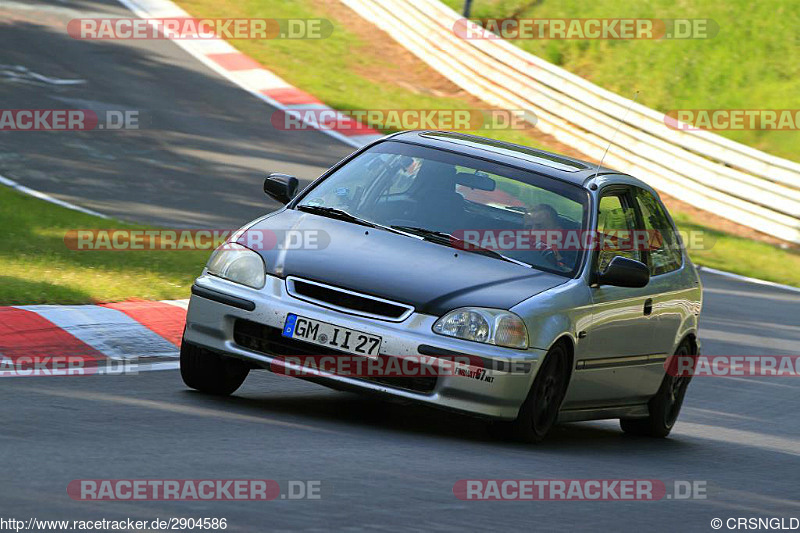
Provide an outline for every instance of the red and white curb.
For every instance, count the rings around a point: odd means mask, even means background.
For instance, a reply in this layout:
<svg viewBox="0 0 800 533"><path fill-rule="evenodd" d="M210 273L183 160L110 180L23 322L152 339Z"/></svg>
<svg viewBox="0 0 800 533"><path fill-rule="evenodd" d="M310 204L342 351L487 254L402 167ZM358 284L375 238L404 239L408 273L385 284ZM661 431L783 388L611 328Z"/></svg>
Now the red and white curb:
<svg viewBox="0 0 800 533"><path fill-rule="evenodd" d="M134 300L121 302L95 305L35 305L0 307L0 376L55 375L68 374L70 368L78 375L119 372L125 370L140 370L176 368L188 300L146 301Z"/></svg>
<svg viewBox="0 0 800 533"><path fill-rule="evenodd" d="M176 368L188 300L168 301L133 301L96 305L37 305L0 307L0 376L45 375L70 375L70 370L61 367L61 360L80 363L80 375L96 373L112 373L113 362L133 362L136 370ZM326 110L337 115L336 124L351 126L343 129L318 129L332 137L353 147L360 147L384 135L363 125L327 106L311 95L291 85L221 39L186 40L174 39L172 41L215 72L275 108L288 112L295 110ZM140 18L189 18L189 14L168 0L118 0ZM52 203L89 214L107 218L102 214L54 198L23 186L12 180L0 177L0 183Z"/></svg>
<svg viewBox="0 0 800 533"><path fill-rule="evenodd" d="M314 109L329 111L337 117L335 124L343 126L339 129L317 129L343 142L357 148L383 136L380 132L359 123L346 115L339 113L309 94L291 85L248 56L238 51L222 38L196 40L170 39L176 44L198 60L219 74L248 92L277 109L285 111ZM192 16L169 0L118 0L127 8L141 18L189 18ZM297 118L302 121L303 115L298 114ZM303 121L313 128L314 124ZM310 115L318 116L316 111Z"/></svg>
<svg viewBox="0 0 800 533"><path fill-rule="evenodd" d="M69 370L53 370L53 358L68 358L82 362L81 373L116 373L120 367L108 363L131 362L135 371L176 368L188 300L166 301L132 301L95 305L39 305L0 307L0 376L43 375L70 375ZM285 111L310 109L335 111L309 94L294 87L221 39L172 41L214 71L273 107ZM185 18L191 16L169 0L118 0L141 18ZM379 132L361 125L343 130L319 130L353 147L360 147L382 136ZM44 200L89 214L105 217L105 215L61 201L23 186L12 180L0 177L0 183ZM710 273L726 275L750 282L764 284L796 291L796 288L705 268ZM339 114L338 124L354 123L350 117Z"/></svg>

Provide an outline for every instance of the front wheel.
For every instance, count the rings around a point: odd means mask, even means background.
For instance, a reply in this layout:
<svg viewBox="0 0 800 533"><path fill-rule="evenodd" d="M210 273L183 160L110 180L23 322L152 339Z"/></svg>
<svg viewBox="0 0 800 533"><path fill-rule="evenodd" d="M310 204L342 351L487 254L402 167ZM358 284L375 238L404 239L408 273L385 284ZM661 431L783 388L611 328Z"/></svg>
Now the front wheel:
<svg viewBox="0 0 800 533"><path fill-rule="evenodd" d="M679 415L688 386L692 375L685 376L677 375L667 372L664 377L658 391L648 404L649 417L639 419L620 419L620 424L623 431L632 434L660 438L666 437L671 431ZM684 341L679 347L675 354L675 358L693 356L693 351L688 342Z"/></svg>
<svg viewBox="0 0 800 533"><path fill-rule="evenodd" d="M569 377L569 355L563 343L559 343L549 350L538 372L528 396L520 409L517 419L512 422L496 422L496 428L501 435L516 440L527 442L540 442L555 424L557 419L561 404L565 396Z"/></svg>
<svg viewBox="0 0 800 533"><path fill-rule="evenodd" d="M224 357L193 344L182 342L180 354L180 370L183 381L189 387L206 393L218 395L230 395L239 388L249 373L250 367L244 362L235 358Z"/></svg>

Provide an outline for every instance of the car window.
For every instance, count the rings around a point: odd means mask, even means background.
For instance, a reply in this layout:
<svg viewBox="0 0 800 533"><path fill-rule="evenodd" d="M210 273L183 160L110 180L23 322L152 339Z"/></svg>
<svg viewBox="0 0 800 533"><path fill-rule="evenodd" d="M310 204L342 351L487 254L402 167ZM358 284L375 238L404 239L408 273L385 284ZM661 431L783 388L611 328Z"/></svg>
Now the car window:
<svg viewBox="0 0 800 533"><path fill-rule="evenodd" d="M397 154L375 153L365 153L358 157L356 161L340 169L336 174L335 187L333 181L327 181L328 186L316 187L303 203L307 205L316 205L340 208L354 213L362 202L368 189L381 186L381 195L385 197L405 193L413 185L423 160Z"/></svg>
<svg viewBox="0 0 800 533"><path fill-rule="evenodd" d="M522 183L516 180L493 174L483 173L495 181L495 191L484 191L473 189L465 185L457 185L455 190L470 202L503 209L513 209L521 212L532 210L534 206L545 204L553 207L560 217L579 225L583 215L583 208L581 204L544 188ZM475 173L475 169L459 168L459 172L468 173Z"/></svg>
<svg viewBox="0 0 800 533"><path fill-rule="evenodd" d="M597 271L603 271L614 257L621 256L639 261L643 261L641 250L634 249L631 245L633 241L633 232L636 226L635 221L635 211L625 202L625 193L611 193L601 197L598 212L598 242L600 248L598 252Z"/></svg>
<svg viewBox="0 0 800 533"><path fill-rule="evenodd" d="M393 195L406 193L414 183L423 162L422 158L412 157L403 157L400 161L400 166L391 181L385 192L386 195ZM397 156L389 156L392 157L399 157Z"/></svg>
<svg viewBox="0 0 800 533"><path fill-rule="evenodd" d="M650 192L636 188L636 201L644 221L644 229L649 233L649 264L650 272L653 276L673 271L681 267L683 259L679 240L675 230L658 200Z"/></svg>
<svg viewBox="0 0 800 533"><path fill-rule="evenodd" d="M574 276L582 263L584 251L576 245L564 250L560 246L570 232L577 243L580 231L587 229L589 194L581 187L526 170L453 152L386 140L361 153L303 194L296 206L317 206L337 208L365 220L407 231L446 233L475 245L546 271ZM554 238L555 243L546 241L546 237Z"/></svg>

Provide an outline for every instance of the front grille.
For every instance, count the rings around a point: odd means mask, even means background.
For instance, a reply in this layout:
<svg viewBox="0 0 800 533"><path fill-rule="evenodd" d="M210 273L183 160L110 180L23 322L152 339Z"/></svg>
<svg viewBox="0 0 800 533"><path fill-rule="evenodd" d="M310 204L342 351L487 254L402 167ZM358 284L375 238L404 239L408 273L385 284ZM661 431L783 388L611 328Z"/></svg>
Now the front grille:
<svg viewBox="0 0 800 533"><path fill-rule="evenodd" d="M287 282L287 291L294 297L353 314L395 321L402 321L413 312L414 307L376 297L293 277L288 277Z"/></svg>
<svg viewBox="0 0 800 533"><path fill-rule="evenodd" d="M241 319L237 319L234 324L234 342L244 348L279 358L289 356L305 356L344 355L355 358L359 356L299 340L283 337L281 328L272 327ZM427 394L431 393L435 388L437 381L437 376L347 376L356 379L378 383L394 388ZM381 354L379 357L384 358L389 357Z"/></svg>

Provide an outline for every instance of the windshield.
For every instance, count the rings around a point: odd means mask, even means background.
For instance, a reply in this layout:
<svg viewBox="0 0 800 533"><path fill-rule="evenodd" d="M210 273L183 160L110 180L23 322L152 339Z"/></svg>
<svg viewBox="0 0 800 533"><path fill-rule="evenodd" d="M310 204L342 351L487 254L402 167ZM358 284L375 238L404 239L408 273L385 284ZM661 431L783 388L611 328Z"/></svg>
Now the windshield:
<svg viewBox="0 0 800 533"><path fill-rule="evenodd" d="M336 215L333 210L344 211L348 215L435 242L481 253L492 250L491 256L519 262L547 271L574 276L581 264L582 253L578 247L571 248L563 246L564 233L578 233L586 227L588 210L588 194L580 187L524 170L445 151L397 142L382 142L356 157L303 195L296 208L330 216Z"/></svg>

